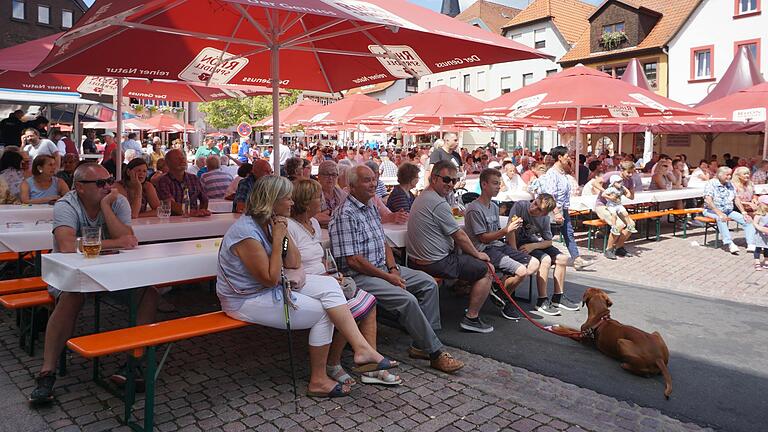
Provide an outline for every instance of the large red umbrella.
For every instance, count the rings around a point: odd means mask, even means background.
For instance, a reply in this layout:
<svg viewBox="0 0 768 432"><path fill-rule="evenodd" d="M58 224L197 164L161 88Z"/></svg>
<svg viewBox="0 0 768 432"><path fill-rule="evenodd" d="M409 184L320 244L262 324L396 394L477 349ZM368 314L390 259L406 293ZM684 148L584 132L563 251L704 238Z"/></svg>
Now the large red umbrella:
<svg viewBox="0 0 768 432"><path fill-rule="evenodd" d="M161 114L148 118L141 120L152 128L151 130L175 132L194 131L194 126L187 124L183 121L171 115L165 114Z"/></svg>
<svg viewBox="0 0 768 432"><path fill-rule="evenodd" d="M697 106L697 110L711 114L712 118L728 121L752 124L762 124L764 129L763 159L768 159L768 121L766 113L768 112L768 83L762 83L726 96L704 105Z"/></svg>
<svg viewBox="0 0 768 432"><path fill-rule="evenodd" d="M519 60L550 57L529 47L402 0L283 0L279 2L246 0L97 0L75 26L56 42L56 47L34 72L76 73L109 76L174 79L215 84L273 84L273 122L279 125L278 86L333 92L354 87L397 79L414 77L461 68ZM276 150L274 161L280 160Z"/></svg>
<svg viewBox="0 0 768 432"><path fill-rule="evenodd" d="M641 117L660 118L698 114L698 111L649 91L614 78L607 74L584 66L575 66L548 77L540 81L504 95L486 103L480 111L467 110L467 113L502 117L508 119L530 119L554 122L563 121L575 121L577 128L576 155L577 161L581 143L580 128L582 120L595 119L621 119Z"/></svg>
<svg viewBox="0 0 768 432"><path fill-rule="evenodd" d="M302 122L308 121L322 105L310 99L302 99L302 100L280 111L279 110L280 123L281 127L296 125ZM273 118L269 117L261 120L254 125L258 127L271 127L273 124Z"/></svg>
<svg viewBox="0 0 768 432"><path fill-rule="evenodd" d="M310 126L343 126L352 120L352 119L370 112L378 108L385 106L385 104L374 98L361 94L351 94L338 101L318 109L314 115L304 123Z"/></svg>
<svg viewBox="0 0 768 432"><path fill-rule="evenodd" d="M0 88L43 91L61 91L114 96L117 92L118 78L108 77L88 76L80 74L58 74L50 73L38 74L33 77L27 74L49 54L55 42L63 33L62 32L0 50ZM194 102L203 102L231 98L271 94L271 89L261 86L206 86L202 83L190 83L162 80L131 79L126 82L123 95L131 98Z"/></svg>

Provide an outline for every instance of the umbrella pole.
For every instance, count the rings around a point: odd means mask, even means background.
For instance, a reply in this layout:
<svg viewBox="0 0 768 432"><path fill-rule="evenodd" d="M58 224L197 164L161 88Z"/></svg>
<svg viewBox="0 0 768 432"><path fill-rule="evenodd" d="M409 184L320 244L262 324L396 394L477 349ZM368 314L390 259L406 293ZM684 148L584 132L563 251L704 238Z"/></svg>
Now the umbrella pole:
<svg viewBox="0 0 768 432"><path fill-rule="evenodd" d="M273 170L276 175L280 175L280 148L281 140L279 126L279 47L276 43L272 45L271 52L272 101L272 107L273 111L272 115L273 125Z"/></svg>
<svg viewBox="0 0 768 432"><path fill-rule="evenodd" d="M580 148L581 146L581 130L580 126L581 118L581 107L577 107L576 110L577 121L576 128L576 143L574 163L578 166ZM575 173L578 174L578 171Z"/></svg>
<svg viewBox="0 0 768 432"><path fill-rule="evenodd" d="M768 120L767 118L764 122L765 129L764 130L763 154L763 160L768 160Z"/></svg>
<svg viewBox="0 0 768 432"><path fill-rule="evenodd" d="M116 121L116 126L117 154L117 158L115 162L116 166L116 180L119 181L122 179L122 169L123 153L122 144L123 118L122 103L124 82L122 78L118 78L117 83L117 92L115 97L116 113L117 118Z"/></svg>
<svg viewBox="0 0 768 432"><path fill-rule="evenodd" d="M621 123L619 123L619 127L618 146L618 152L619 156L621 153L622 147L622 143L623 133L622 135L623 129L623 124Z"/></svg>

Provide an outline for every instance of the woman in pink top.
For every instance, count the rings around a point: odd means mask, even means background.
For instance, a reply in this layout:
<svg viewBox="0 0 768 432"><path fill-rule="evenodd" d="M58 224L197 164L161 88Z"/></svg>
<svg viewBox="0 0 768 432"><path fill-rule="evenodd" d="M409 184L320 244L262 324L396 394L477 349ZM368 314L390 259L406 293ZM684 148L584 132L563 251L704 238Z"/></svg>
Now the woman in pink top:
<svg viewBox="0 0 768 432"><path fill-rule="evenodd" d="M732 181L736 194L735 200L741 203L747 212L746 216L753 217L757 208L757 200L754 191L754 187L750 177L750 170L746 167L738 167L733 171Z"/></svg>

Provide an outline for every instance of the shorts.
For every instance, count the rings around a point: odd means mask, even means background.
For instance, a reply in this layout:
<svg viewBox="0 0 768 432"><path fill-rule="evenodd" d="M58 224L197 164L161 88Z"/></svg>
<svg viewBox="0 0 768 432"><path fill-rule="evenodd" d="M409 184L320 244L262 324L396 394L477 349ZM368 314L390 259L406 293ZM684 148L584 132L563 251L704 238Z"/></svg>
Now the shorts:
<svg viewBox="0 0 768 432"><path fill-rule="evenodd" d="M444 258L440 260L424 266L411 262L410 267L424 272L434 277L438 277L446 279L456 279L472 283L486 277L488 270L487 263L469 255L452 252Z"/></svg>
<svg viewBox="0 0 768 432"><path fill-rule="evenodd" d="M490 257L492 265L507 274L514 274L518 268L527 266L531 259L531 255L525 253L525 252L518 250L507 244L502 245L487 246L484 251ZM506 260L502 263L504 257L510 258L510 260Z"/></svg>
<svg viewBox="0 0 768 432"><path fill-rule="evenodd" d="M557 247L553 246L548 247L543 249L538 249L531 251L530 256L534 257L540 261L546 256L550 257L553 263L558 255L563 254Z"/></svg>
<svg viewBox="0 0 768 432"><path fill-rule="evenodd" d="M355 295L351 298L347 300L347 304L353 317L357 321L359 321L366 317L376 306L376 300L373 295L361 289L357 289Z"/></svg>

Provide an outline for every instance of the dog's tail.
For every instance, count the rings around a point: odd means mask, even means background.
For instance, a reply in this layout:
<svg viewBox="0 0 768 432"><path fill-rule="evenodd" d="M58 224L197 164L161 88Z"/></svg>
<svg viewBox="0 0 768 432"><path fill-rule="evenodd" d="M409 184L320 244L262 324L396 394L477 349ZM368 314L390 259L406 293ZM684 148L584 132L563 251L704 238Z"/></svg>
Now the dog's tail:
<svg viewBox="0 0 768 432"><path fill-rule="evenodd" d="M664 395L666 399L669 399L670 395L672 391L672 381L671 376L665 363L663 359L657 359L656 362L657 367L659 368L664 379L665 385Z"/></svg>

